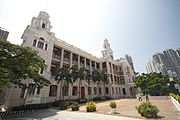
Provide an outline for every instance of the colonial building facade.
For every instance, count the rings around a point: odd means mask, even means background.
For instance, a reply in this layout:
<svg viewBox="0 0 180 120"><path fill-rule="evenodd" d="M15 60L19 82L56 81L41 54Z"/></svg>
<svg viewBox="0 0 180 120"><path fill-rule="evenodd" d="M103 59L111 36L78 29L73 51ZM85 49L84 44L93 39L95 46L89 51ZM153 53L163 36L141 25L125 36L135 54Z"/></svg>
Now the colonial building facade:
<svg viewBox="0 0 180 120"><path fill-rule="evenodd" d="M8 89L5 96L5 104L8 106L15 106L24 104L35 103L43 103L50 102L64 98L65 99L75 99L79 98L78 93L80 93L80 99L92 99L98 96L108 96L114 98L127 97L131 97L135 95L135 90L133 81L134 79L134 73L130 65L126 59L122 58L123 59L114 60L113 56L113 52L107 39L104 40L104 48L102 52L103 57L99 58L70 44L55 37L55 34L50 31L52 27L50 23L49 16L47 12L41 11L37 17L33 17L30 25L28 25L24 32L22 36L23 41L22 46L26 47L30 47L35 50L39 52L39 54L44 60L48 67L44 70L40 70L40 74L46 78L51 81L51 85L46 87L41 88L37 88L33 82L26 83L30 87L25 89L15 88ZM58 73L58 69L63 67L64 68L69 68L75 65L79 68L83 67L90 70L91 75L95 71L103 71L107 73L108 77L109 83L105 85L102 83L98 84L93 82L89 85L85 80L80 83L80 90L78 86L79 82L77 81L71 85L67 85L62 88L61 83L57 84L54 78Z"/></svg>

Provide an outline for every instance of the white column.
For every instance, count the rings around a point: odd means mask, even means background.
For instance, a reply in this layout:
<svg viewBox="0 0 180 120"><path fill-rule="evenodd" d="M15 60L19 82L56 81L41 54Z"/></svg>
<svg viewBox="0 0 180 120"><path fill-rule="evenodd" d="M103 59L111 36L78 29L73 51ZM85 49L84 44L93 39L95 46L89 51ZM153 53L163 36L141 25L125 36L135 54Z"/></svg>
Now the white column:
<svg viewBox="0 0 180 120"><path fill-rule="evenodd" d="M34 95L37 95L37 86L35 89Z"/></svg>
<svg viewBox="0 0 180 120"><path fill-rule="evenodd" d="M72 67L72 63L73 53L71 51L70 56L70 69Z"/></svg>
<svg viewBox="0 0 180 120"><path fill-rule="evenodd" d="M95 70L97 70L97 63L95 61Z"/></svg>
<svg viewBox="0 0 180 120"><path fill-rule="evenodd" d="M92 75L92 61L90 59L90 72Z"/></svg>
<svg viewBox="0 0 180 120"><path fill-rule="evenodd" d="M108 60L106 63L107 68L107 72L109 75L110 71L110 68Z"/></svg>
<svg viewBox="0 0 180 120"><path fill-rule="evenodd" d="M27 89L26 87L23 98L25 99L27 95L28 88ZM28 85L27 83L27 88L28 86Z"/></svg>
<svg viewBox="0 0 180 120"><path fill-rule="evenodd" d="M61 55L60 67L62 68L63 66L64 52L64 48L62 48Z"/></svg>
<svg viewBox="0 0 180 120"><path fill-rule="evenodd" d="M102 63L100 63L99 66L100 71L102 71Z"/></svg>
<svg viewBox="0 0 180 120"><path fill-rule="evenodd" d="M78 55L78 70L80 67L80 55Z"/></svg>
<svg viewBox="0 0 180 120"><path fill-rule="evenodd" d="M86 58L84 58L84 66L86 69Z"/></svg>

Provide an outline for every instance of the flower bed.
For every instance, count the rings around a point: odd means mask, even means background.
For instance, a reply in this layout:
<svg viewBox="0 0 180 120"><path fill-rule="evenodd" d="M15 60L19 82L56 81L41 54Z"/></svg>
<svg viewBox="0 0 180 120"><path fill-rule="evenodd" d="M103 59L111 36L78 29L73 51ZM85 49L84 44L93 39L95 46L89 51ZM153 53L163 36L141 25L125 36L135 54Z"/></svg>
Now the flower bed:
<svg viewBox="0 0 180 120"><path fill-rule="evenodd" d="M87 112L92 112L96 111L96 103L94 102L87 102L86 104L86 108Z"/></svg>
<svg viewBox="0 0 180 120"><path fill-rule="evenodd" d="M180 103L180 96L172 93L168 94L171 96Z"/></svg>

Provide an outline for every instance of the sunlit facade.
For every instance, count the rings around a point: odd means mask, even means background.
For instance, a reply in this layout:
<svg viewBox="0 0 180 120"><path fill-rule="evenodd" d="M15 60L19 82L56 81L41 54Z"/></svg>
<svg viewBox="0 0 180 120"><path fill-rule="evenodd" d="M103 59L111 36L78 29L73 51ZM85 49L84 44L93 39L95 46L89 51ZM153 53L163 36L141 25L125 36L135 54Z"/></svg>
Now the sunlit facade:
<svg viewBox="0 0 180 120"><path fill-rule="evenodd" d="M44 70L40 70L40 74L46 78L51 81L51 85L43 88L39 89L30 81L26 82L29 88L24 89L16 88L12 88L7 90L5 98L6 104L8 106L13 106L25 104L29 104L29 102L36 103L43 103L50 102L64 98L64 99L69 100L76 99L80 96L81 99L92 99L99 96L108 96L114 98L127 97L131 97L135 95L135 90L133 81L134 79L134 73L129 63L124 59L114 60L113 56L113 52L107 39L104 40L104 49L101 51L103 56L99 58L70 44L55 37L55 34L50 31L52 27L50 23L49 17L48 13L41 11L37 17L33 17L30 25L28 25L24 32L22 36L23 41L22 46L26 47L30 47L33 49L38 51L40 56L44 59L48 67ZM71 85L64 85L63 89L61 83L57 84L54 78L58 73L58 69L63 67L64 68L70 68L75 65L78 69L83 67L89 70L92 75L94 71L103 71L107 73L109 77L109 83L105 84L101 83L99 84L92 82L89 85L86 80L82 80L80 84L80 90L79 87L79 82L77 81ZM31 96L35 99L30 99L33 101L28 101Z"/></svg>

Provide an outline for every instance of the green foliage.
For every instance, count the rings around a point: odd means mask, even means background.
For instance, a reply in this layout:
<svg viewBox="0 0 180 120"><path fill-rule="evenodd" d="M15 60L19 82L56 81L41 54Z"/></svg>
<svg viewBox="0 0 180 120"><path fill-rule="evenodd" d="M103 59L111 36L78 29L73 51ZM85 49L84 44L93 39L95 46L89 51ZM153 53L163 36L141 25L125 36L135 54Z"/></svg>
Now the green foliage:
<svg viewBox="0 0 180 120"><path fill-rule="evenodd" d="M79 103L77 102L73 102L71 106L72 111L78 111L80 106L79 107Z"/></svg>
<svg viewBox="0 0 180 120"><path fill-rule="evenodd" d="M25 105L14 107L10 110L15 111L23 111L21 110L25 111L30 110L45 109L48 109L50 107L50 103L45 103L41 104L33 104Z"/></svg>
<svg viewBox="0 0 180 120"><path fill-rule="evenodd" d="M110 100L111 98L107 96L103 96L101 97L97 97L93 98L93 101L99 101L106 100Z"/></svg>
<svg viewBox="0 0 180 120"><path fill-rule="evenodd" d="M180 103L180 97L177 93L177 95L172 93L168 94L171 96L175 99Z"/></svg>
<svg viewBox="0 0 180 120"><path fill-rule="evenodd" d="M56 100L58 101L54 101L52 104L53 107L58 107L62 110L63 110L67 109L70 104L70 102L62 100Z"/></svg>
<svg viewBox="0 0 180 120"><path fill-rule="evenodd" d="M44 69L47 67L44 62L44 60L40 57L39 57L37 52L28 47L24 47L17 45L11 44L10 42L3 40L0 39L0 90L4 89L6 87L10 87L12 84L20 87L24 87L25 85L23 81L29 78L33 80L38 87L41 87L49 85L50 83L48 80L39 74L39 71L41 68Z"/></svg>
<svg viewBox="0 0 180 120"><path fill-rule="evenodd" d="M156 116L159 111L159 110L156 105L154 105L149 102L144 102L142 103L138 106L136 106L137 111L143 116L145 116L149 114L155 115Z"/></svg>
<svg viewBox="0 0 180 120"><path fill-rule="evenodd" d="M135 82L137 87L140 87L142 92L144 93L142 94L148 94L157 96L162 95L167 95L171 92L173 93L177 93L176 89L174 88L174 84L179 82L179 80L175 78L174 77L174 81L170 81L169 76L167 75L163 75L160 73L152 73L146 74L142 73L142 75L139 74L137 75L135 80L133 81ZM168 85L169 83L169 87Z"/></svg>
<svg viewBox="0 0 180 120"><path fill-rule="evenodd" d="M72 106L79 106L79 103L78 102L74 102L73 101Z"/></svg>
<svg viewBox="0 0 180 120"><path fill-rule="evenodd" d="M111 102L110 105L111 108L116 108L116 103L115 102Z"/></svg>
<svg viewBox="0 0 180 120"><path fill-rule="evenodd" d="M96 97L92 99L94 100L92 101L102 101L102 97Z"/></svg>

